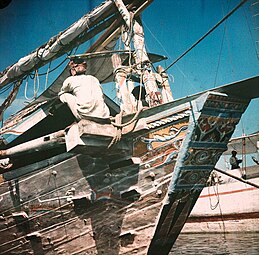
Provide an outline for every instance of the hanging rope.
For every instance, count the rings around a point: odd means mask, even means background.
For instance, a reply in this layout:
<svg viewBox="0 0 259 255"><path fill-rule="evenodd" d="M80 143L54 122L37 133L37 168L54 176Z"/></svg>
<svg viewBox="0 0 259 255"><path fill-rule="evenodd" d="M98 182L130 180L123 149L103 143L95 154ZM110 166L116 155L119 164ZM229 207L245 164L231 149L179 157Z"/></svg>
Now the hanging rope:
<svg viewBox="0 0 259 255"><path fill-rule="evenodd" d="M37 92L38 93L40 87L40 83L39 79L38 70L35 70L34 85L33 92L34 100L37 96Z"/></svg>
<svg viewBox="0 0 259 255"><path fill-rule="evenodd" d="M60 211L61 216L65 232L66 238L68 238L67 230L66 227L64 213L63 213L60 199L59 194L57 190L58 188L57 189L56 176L58 174L54 171L51 173L54 177L54 181L55 189L57 193L58 200Z"/></svg>
<svg viewBox="0 0 259 255"><path fill-rule="evenodd" d="M33 75L31 75L27 76L26 82L25 84L24 95L25 99L29 101L29 102L33 100L37 97L37 94L40 88L40 83L38 71L37 69ZM28 81L29 77L33 79L34 80L33 85L33 95L30 99L27 94L28 92Z"/></svg>
<svg viewBox="0 0 259 255"><path fill-rule="evenodd" d="M0 89L0 94L2 94L9 90L13 85L15 83L12 83Z"/></svg>
<svg viewBox="0 0 259 255"><path fill-rule="evenodd" d="M221 20L213 27L204 35L196 42L187 50L174 61L163 71L165 72L181 59L183 57L195 47L205 38L211 33L220 25L228 18L237 10L246 2L249 0L243 0L231 11Z"/></svg>
<svg viewBox="0 0 259 255"><path fill-rule="evenodd" d="M32 101L33 100L33 96L32 98L29 98L27 95L28 85L28 81L30 76L27 76L27 78L25 84L24 92L24 96L27 101Z"/></svg>
<svg viewBox="0 0 259 255"><path fill-rule="evenodd" d="M48 79L49 74L51 65L51 63L50 61L48 68L45 79L45 84L44 89L46 90L47 89Z"/></svg>
<svg viewBox="0 0 259 255"><path fill-rule="evenodd" d="M215 210L218 206L220 201L219 196L218 188L219 182L219 177L215 171L212 171L211 175L210 176L210 181L208 183L208 193L209 197L210 205L211 210ZM214 191L214 194L216 198L217 199L215 204L213 206L211 198L210 187L212 187ZM216 180L217 178L217 182Z"/></svg>

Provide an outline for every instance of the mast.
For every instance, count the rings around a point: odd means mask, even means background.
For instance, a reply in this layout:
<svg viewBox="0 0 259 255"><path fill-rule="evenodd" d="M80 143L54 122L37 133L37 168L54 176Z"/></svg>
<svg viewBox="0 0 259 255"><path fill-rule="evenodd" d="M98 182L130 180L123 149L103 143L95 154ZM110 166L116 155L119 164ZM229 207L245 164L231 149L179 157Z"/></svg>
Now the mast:
<svg viewBox="0 0 259 255"><path fill-rule="evenodd" d="M134 11L132 12L128 11L122 0L113 0L124 21L124 28L123 39L125 50L130 50L131 41L133 41L134 51L133 57L135 61L134 66L129 62L129 67L123 67L117 56L113 57L113 63L117 88L118 94L117 92L118 97L122 99L122 110L128 113L134 111L132 106L131 93L134 88L134 86L131 81L126 79L128 74L134 73L138 74L140 78L140 91L138 101L141 101L143 90L146 90L145 100L148 104L151 107L171 101L173 99L170 93L166 92L171 89L169 89L168 79L162 77L160 73L153 73L150 59L149 58L146 49L144 37L144 31L140 17L136 17ZM142 89L142 82L144 86ZM158 86L160 81L160 86Z"/></svg>

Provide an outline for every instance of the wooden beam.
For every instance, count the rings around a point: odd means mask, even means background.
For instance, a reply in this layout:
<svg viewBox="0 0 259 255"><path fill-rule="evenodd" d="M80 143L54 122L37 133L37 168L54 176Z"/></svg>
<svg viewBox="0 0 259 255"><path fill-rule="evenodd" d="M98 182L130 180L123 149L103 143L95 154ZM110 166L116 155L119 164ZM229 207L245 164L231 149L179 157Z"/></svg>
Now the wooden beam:
<svg viewBox="0 0 259 255"><path fill-rule="evenodd" d="M50 148L61 145L65 143L65 133L63 130L35 139L4 150L0 150L0 158L4 158L16 156L24 154L32 153L32 152L50 149Z"/></svg>
<svg viewBox="0 0 259 255"><path fill-rule="evenodd" d="M117 22L116 22L114 28L111 28L113 27L108 28L108 29L102 37L91 47L87 50L87 52L96 51L102 51L112 40L118 36L120 31L120 27L119 27L123 22L123 20L121 16L120 15L117 19ZM139 5L137 9L134 14L135 16L139 16L143 10L149 6L153 1L154 0L146 0L143 4L142 1L137 0L127 6L127 9L130 10L135 6L138 4ZM116 29L113 29L115 28L116 26Z"/></svg>
<svg viewBox="0 0 259 255"><path fill-rule="evenodd" d="M251 182L244 179L231 174L223 170L216 168L213 169L216 170L216 171L224 174L234 179L249 185L255 187L255 188L259 188L259 185L256 184Z"/></svg>

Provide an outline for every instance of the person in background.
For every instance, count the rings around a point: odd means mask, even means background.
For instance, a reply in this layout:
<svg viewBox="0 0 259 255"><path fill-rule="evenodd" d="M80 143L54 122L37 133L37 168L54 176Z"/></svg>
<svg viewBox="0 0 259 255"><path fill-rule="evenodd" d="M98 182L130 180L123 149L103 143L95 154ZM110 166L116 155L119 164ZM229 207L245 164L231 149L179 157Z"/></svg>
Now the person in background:
<svg viewBox="0 0 259 255"><path fill-rule="evenodd" d="M234 170L232 169L236 169L240 168L239 164L243 161L241 160L236 157L237 153L238 152L234 150L230 153L232 153L232 157L231 155L230 160L231 169Z"/></svg>
<svg viewBox="0 0 259 255"><path fill-rule="evenodd" d="M101 86L97 78L91 75L86 75L87 66L86 62L80 59L70 60L69 64L71 76L64 81L60 91L58 95L62 103L66 103L77 120L86 119L90 117L94 117L98 118L107 119L110 117L110 112L108 107L104 101L104 97Z"/></svg>

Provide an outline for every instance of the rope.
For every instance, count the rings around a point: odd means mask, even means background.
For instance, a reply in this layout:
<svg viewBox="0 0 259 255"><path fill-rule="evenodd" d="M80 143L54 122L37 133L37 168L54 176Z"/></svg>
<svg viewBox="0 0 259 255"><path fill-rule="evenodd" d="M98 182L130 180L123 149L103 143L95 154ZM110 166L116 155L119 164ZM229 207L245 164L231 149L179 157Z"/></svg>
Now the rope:
<svg viewBox="0 0 259 255"><path fill-rule="evenodd" d="M48 79L49 74L51 65L51 62L50 62L48 67L45 79L45 87L44 85L45 91L47 89Z"/></svg>
<svg viewBox="0 0 259 255"><path fill-rule="evenodd" d="M224 25L224 29L221 43L219 56L217 65L215 78L214 83L214 87L215 87L217 79L219 68L221 60L223 48L224 42L224 40L226 33L227 22L225 22ZM222 6L222 12L224 11Z"/></svg>
<svg viewBox="0 0 259 255"><path fill-rule="evenodd" d="M111 120L111 124L115 127L116 127L116 133L112 140L108 146L108 148L109 148L121 140L122 132L122 128L129 125L135 121L139 115L140 113L144 108L140 108L135 114L133 118L129 121L123 124L122 123L122 116L123 112L122 111L114 117L115 121L116 122L112 121ZM130 132L133 130L129 131Z"/></svg>
<svg viewBox="0 0 259 255"><path fill-rule="evenodd" d="M25 83L24 94L24 96L26 100L31 101L33 100L33 96L32 98L29 98L27 95L28 85L28 81L29 77L28 75Z"/></svg>
<svg viewBox="0 0 259 255"><path fill-rule="evenodd" d="M219 184L219 177L218 175L214 170L211 174L211 180L209 184L210 186L208 187L208 191L210 204L210 208L211 210L215 210L218 206L220 214L223 226L224 234L225 232L225 224L223 215L220 204L220 198L218 190ZM211 185L212 186L213 186L215 196L216 194L217 200L217 201L215 205L212 205L212 203L209 189ZM214 186L212 182L213 180L213 175L215 175L216 176L218 180ZM216 186L216 189L215 187Z"/></svg>
<svg viewBox="0 0 259 255"><path fill-rule="evenodd" d="M111 121L111 124L116 127L121 128L122 128L129 125L135 121L139 115L140 113L144 108L145 107L141 108L140 108L135 114L133 118L129 121L123 124L116 123L116 121L115 122ZM122 114L122 113L121 111L118 115ZM116 120L116 116L115 119Z"/></svg>
<svg viewBox="0 0 259 255"><path fill-rule="evenodd" d="M248 20L245 10L244 11L243 10L244 14L247 24L249 31L252 41L254 41L254 42L255 55L256 55L258 62L259 60L259 55L257 51L257 45L253 38L252 31L250 26ZM253 21L255 27L256 25L255 18L253 18ZM254 7L252 6L256 4L256 2L252 4L251 5L251 9ZM252 13L252 10L251 11Z"/></svg>
<svg viewBox="0 0 259 255"><path fill-rule="evenodd" d="M67 239L68 237L67 231L66 227L64 215L62 209L60 198L58 193L57 191L58 202L60 210L62 221L66 236ZM54 177L54 182L55 190L57 190L56 177L56 173L54 173L54 171L51 173Z"/></svg>
<svg viewBox="0 0 259 255"><path fill-rule="evenodd" d="M37 97L37 93L38 93L40 87L40 83L39 79L38 70L35 70L34 85L34 90L33 91L34 93L33 94L35 99ZM36 83L37 81L37 85L36 87Z"/></svg>
<svg viewBox="0 0 259 255"><path fill-rule="evenodd" d="M195 47L204 39L211 33L220 25L228 18L238 9L246 2L249 0L243 0L231 11L221 20L204 35L197 41L187 50L174 61L163 71L165 72L181 59L183 57Z"/></svg>
<svg viewBox="0 0 259 255"><path fill-rule="evenodd" d="M155 37L155 36L149 28L144 22L143 20L143 23L148 30L152 36L158 43L164 51L165 52L167 56L169 56L168 60L172 60L171 59L170 55L164 47L163 45L157 37ZM188 78L187 76L183 71L177 64L176 67L179 71L184 77L191 87L195 88L193 84ZM206 89L204 88L203 88L200 84L200 88L204 90ZM154 70L156 69L153 66ZM172 77L174 76L172 75L171 75ZM174 84L174 81L173 82Z"/></svg>
<svg viewBox="0 0 259 255"><path fill-rule="evenodd" d="M63 61L54 68L48 72L49 73L53 72L54 71L58 68L65 62L67 61L67 59L66 57ZM38 76L46 75L47 73L47 72L43 73L38 74Z"/></svg>
<svg viewBox="0 0 259 255"><path fill-rule="evenodd" d="M245 137L244 128L243 130L243 134L244 138L242 138L242 170L243 170L242 172L243 176L246 176L246 144Z"/></svg>
<svg viewBox="0 0 259 255"><path fill-rule="evenodd" d="M15 83L16 82L12 82L12 83L6 86L1 88L0 90L0 94L3 94L4 93L12 87Z"/></svg>
<svg viewBox="0 0 259 255"><path fill-rule="evenodd" d="M216 186L215 183L214 179L215 177L219 180L218 174L213 171L211 174L211 178L209 183L207 184L209 185L208 189L208 193L209 197L210 205L211 210L215 210L218 207L220 199L219 200L219 195L218 188L219 182L216 182ZM212 205L210 190L210 187L213 187L214 193L215 197L216 195L217 200L215 205Z"/></svg>
<svg viewBox="0 0 259 255"><path fill-rule="evenodd" d="M115 116L115 122L111 124L113 124L115 126L116 123L116 132L113 138L108 146L108 149L112 147L115 144L121 140L122 130L121 124L122 120L122 110L120 113Z"/></svg>

